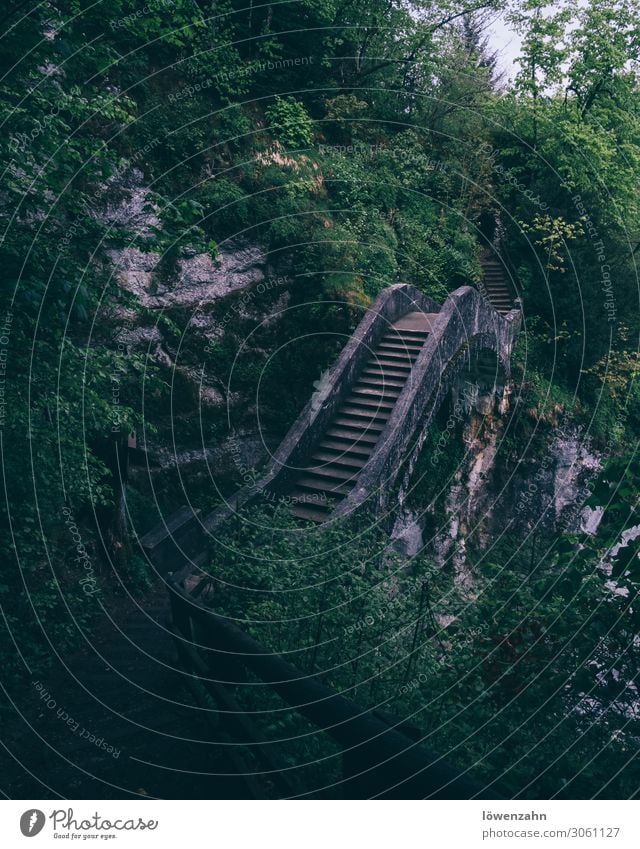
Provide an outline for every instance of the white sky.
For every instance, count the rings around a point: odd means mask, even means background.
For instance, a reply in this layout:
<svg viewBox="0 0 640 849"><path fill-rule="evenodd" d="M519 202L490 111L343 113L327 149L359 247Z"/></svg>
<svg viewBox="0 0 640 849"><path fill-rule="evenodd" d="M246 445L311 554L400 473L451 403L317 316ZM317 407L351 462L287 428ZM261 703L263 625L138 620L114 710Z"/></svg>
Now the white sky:
<svg viewBox="0 0 640 849"><path fill-rule="evenodd" d="M487 33L491 47L498 52L498 69L505 73L506 78L512 79L518 70L518 65L514 62L520 52L521 43L521 39L510 27L505 21L503 15L499 15L494 19L487 29Z"/></svg>
<svg viewBox="0 0 640 849"><path fill-rule="evenodd" d="M506 12L498 12L488 19L485 26L485 34L489 39L489 47L497 52L498 70L505 74L505 82L515 76L519 69L516 59L520 53L520 48L522 40L505 20Z"/></svg>

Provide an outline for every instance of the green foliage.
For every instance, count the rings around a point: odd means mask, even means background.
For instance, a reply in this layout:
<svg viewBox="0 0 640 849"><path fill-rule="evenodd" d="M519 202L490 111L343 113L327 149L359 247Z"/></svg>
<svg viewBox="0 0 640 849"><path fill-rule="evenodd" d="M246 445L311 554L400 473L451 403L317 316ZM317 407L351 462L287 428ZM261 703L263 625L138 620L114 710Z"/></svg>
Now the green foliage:
<svg viewBox="0 0 640 849"><path fill-rule="evenodd" d="M457 414L448 404L444 404L442 410L431 428L422 447L408 488L407 499L408 506L418 510L422 516L427 511L441 510L444 500L452 485L454 476L464 458L466 448L461 438L462 426L462 416L461 409L457 409Z"/></svg>
<svg viewBox="0 0 640 849"><path fill-rule="evenodd" d="M292 97L276 97L273 104L268 107L265 114L269 124L269 128L274 137L288 149L297 149L310 147L313 141L313 127L311 119L303 104L299 101Z"/></svg>
<svg viewBox="0 0 640 849"><path fill-rule="evenodd" d="M250 224L250 211L245 192L236 182L222 178L208 180L196 188L195 193L204 218L202 225L206 232L212 234L219 241L234 235L242 231Z"/></svg>
<svg viewBox="0 0 640 849"><path fill-rule="evenodd" d="M472 599L447 571L437 569L423 557L413 559L410 570L390 552L384 534L353 519L326 531L293 523L285 505L250 508L217 531L210 566L212 602L216 610L236 622L269 649L278 652L308 674L316 674L364 708L374 706L407 718L425 730L427 745L463 766L473 765L479 779L501 781L501 790L531 798L583 798L603 792L621 798L634 793L633 777L625 765L638 730L633 708L634 691L627 686L639 661L633 639L638 616L630 602L637 592L638 543L617 558L611 576L630 590L622 596L613 591L606 568L595 568L613 539L605 529L639 520L625 511L639 482L635 463L596 539L564 537L556 543L553 555L532 563L521 540L506 539L475 572ZM267 699L260 688L238 686L237 695L246 709L281 711L281 702ZM268 739L283 739L285 727L299 735L303 726L287 714L287 724L277 721L263 729ZM293 764L306 762L298 742L284 746ZM603 475L602 487L620 479L620 469L612 468ZM332 751L329 743L315 752L328 757Z"/></svg>
<svg viewBox="0 0 640 849"><path fill-rule="evenodd" d="M420 607L421 592L415 592L415 577L404 576L401 560L388 551L385 534L360 522L347 522L334 529L321 531L296 525L283 504L244 511L217 534L211 553L211 572L216 609L245 627L255 638L279 652L301 668L311 672L324 670L326 680L350 697L366 702L378 693L391 692L404 681L406 671L405 654L401 637L407 633L407 623Z"/></svg>

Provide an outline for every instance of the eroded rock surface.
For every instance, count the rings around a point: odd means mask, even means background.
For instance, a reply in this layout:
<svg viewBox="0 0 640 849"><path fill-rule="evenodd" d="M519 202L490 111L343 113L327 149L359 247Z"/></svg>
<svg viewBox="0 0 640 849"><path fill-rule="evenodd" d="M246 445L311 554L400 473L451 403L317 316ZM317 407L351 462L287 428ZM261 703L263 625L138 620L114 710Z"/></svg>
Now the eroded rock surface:
<svg viewBox="0 0 640 849"><path fill-rule="evenodd" d="M256 245L230 242L220 249L219 255L215 259L208 253L197 253L177 260L174 273L169 274L159 268L160 254L153 252L145 252L137 248L114 249L110 253L120 284L126 289L136 295L144 306L154 309L173 307L198 307L260 283L265 279L266 256L260 247Z"/></svg>

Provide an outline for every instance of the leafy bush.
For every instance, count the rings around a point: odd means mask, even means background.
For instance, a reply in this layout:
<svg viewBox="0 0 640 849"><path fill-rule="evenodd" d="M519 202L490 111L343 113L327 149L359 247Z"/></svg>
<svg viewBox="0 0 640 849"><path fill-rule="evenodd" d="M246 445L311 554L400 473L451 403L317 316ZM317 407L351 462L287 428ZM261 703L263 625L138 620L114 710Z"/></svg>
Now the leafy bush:
<svg viewBox="0 0 640 849"><path fill-rule="evenodd" d="M235 183L230 180L218 177L209 179L196 190L196 198L202 209L202 213L204 217L203 226L206 232L219 241L234 235L248 226L250 219L250 211L245 192Z"/></svg>
<svg viewBox="0 0 640 849"><path fill-rule="evenodd" d="M303 104L292 97L277 97L274 102L266 111L266 116L269 123L269 128L274 137L278 140L288 149L308 148L312 145L314 136L312 121Z"/></svg>

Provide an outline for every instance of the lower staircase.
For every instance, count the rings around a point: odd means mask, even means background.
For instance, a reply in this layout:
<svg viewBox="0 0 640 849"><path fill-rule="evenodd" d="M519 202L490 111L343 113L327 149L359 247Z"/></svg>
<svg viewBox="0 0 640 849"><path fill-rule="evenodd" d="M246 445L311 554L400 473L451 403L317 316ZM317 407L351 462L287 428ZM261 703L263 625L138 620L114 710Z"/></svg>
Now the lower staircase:
<svg viewBox="0 0 640 849"><path fill-rule="evenodd" d="M294 505L291 509L292 514L300 518L321 523L326 522L338 503L350 493L361 470L377 444L399 396L410 378L413 366L430 333L432 322L439 314L413 311L391 324L357 377L349 393L340 406L310 458L311 464L300 473L291 492Z"/></svg>

